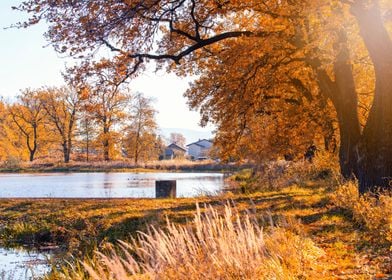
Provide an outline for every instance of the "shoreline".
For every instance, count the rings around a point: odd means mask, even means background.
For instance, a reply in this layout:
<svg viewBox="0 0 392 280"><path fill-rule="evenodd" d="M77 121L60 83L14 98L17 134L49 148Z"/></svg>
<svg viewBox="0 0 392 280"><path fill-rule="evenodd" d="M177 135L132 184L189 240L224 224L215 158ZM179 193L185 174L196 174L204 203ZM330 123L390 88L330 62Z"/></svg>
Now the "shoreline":
<svg viewBox="0 0 392 280"><path fill-rule="evenodd" d="M112 164L105 164L95 163L91 164L71 163L67 165L63 164L48 163L40 164L34 164L30 166L6 167L0 167L0 174L11 173L19 174L28 173L86 173L91 172L104 173L109 172L124 173L128 172L133 173L176 172L235 172L244 169L251 168L254 166L250 164L243 164L239 165L235 164L198 163L190 164L178 164L174 163L152 164L135 165L124 163L114 163Z"/></svg>

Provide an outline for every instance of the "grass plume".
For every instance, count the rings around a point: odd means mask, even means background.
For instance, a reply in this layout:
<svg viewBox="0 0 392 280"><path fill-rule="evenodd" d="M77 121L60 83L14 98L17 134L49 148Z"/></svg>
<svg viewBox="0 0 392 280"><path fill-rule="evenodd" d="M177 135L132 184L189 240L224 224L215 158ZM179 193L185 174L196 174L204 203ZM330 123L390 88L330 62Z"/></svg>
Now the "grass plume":
<svg viewBox="0 0 392 280"><path fill-rule="evenodd" d="M316 260L323 255L323 251L316 246L310 239L299 236L284 228L272 227L267 233L250 214L240 215L235 208L225 205L223 216L219 214L217 210L208 206L204 214L198 206L193 222L185 225L177 225L168 221L166 228L159 228L151 227L147 233L140 232L137 238L128 243L120 241L118 250L111 248L105 253L96 252L95 261L88 261L83 263L85 271L75 270L73 274L63 274L67 279L71 275L72 279L122 280L127 279L297 279L301 277L309 277L314 271Z"/></svg>

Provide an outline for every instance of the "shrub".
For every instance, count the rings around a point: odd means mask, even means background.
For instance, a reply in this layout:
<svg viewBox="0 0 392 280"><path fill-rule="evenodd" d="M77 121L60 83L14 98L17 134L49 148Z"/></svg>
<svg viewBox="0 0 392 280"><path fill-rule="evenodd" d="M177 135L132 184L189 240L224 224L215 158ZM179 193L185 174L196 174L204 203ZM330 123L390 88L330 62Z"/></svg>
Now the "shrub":
<svg viewBox="0 0 392 280"><path fill-rule="evenodd" d="M336 206L349 210L352 215L353 220L361 227L368 231L375 244L385 246L392 246L392 196L386 193L382 194L382 193L376 195L372 194L368 194L363 196L359 196L357 183L353 182L350 182L338 188L332 196L332 200Z"/></svg>
<svg viewBox="0 0 392 280"><path fill-rule="evenodd" d="M8 156L6 160L4 161L2 166L5 168L13 169L22 167L21 166L21 159L18 157L12 156Z"/></svg>
<svg viewBox="0 0 392 280"><path fill-rule="evenodd" d="M313 159L312 163L304 160L294 161L279 160L266 163L262 165L258 166L257 172L240 173L233 177L239 184L241 190L245 189L247 192L266 191L278 191L284 188L295 185L306 185L310 182L314 183L321 180L323 186L331 187L335 186L340 180L338 161L336 157L330 153L321 151L316 153L316 155Z"/></svg>

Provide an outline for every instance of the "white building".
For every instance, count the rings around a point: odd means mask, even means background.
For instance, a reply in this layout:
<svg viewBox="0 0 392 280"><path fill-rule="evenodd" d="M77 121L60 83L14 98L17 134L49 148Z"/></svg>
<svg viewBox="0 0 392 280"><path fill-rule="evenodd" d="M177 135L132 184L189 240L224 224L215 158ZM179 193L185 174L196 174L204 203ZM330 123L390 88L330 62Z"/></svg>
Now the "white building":
<svg viewBox="0 0 392 280"><path fill-rule="evenodd" d="M188 150L188 154L191 158L193 160L201 160L210 158L209 153L213 144L211 141L204 139L195 142L187 145Z"/></svg>

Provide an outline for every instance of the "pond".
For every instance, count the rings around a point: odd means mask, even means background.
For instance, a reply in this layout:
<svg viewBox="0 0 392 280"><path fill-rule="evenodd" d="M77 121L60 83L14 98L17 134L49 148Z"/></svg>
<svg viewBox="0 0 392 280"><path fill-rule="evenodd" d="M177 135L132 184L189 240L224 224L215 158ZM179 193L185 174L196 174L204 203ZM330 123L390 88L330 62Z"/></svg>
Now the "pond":
<svg viewBox="0 0 392 280"><path fill-rule="evenodd" d="M6 249L0 247L0 279L20 280L25 279L36 279L50 271L49 263L51 262L51 256L50 252L46 253L39 252L33 251L27 251L23 249Z"/></svg>
<svg viewBox="0 0 392 280"><path fill-rule="evenodd" d="M212 195L217 193L223 189L224 185L224 175L220 173L122 173L111 172L107 173L26 173L18 174L14 173L0 174L0 198L118 198L122 197L137 198L155 198L155 180L177 180L177 197L192 197L205 194ZM47 273L50 269L49 263L52 256L51 252L44 253L35 251L27 251L23 249L7 249L0 247L0 280L7 279L34 279Z"/></svg>
<svg viewBox="0 0 392 280"><path fill-rule="evenodd" d="M213 195L223 189L224 183L224 175L220 173L122 173L110 172L108 173L27 173L17 174L13 173L5 174L0 174L0 198L119 198L123 197L146 198L155 198L155 180L177 180L177 197L192 197L200 195Z"/></svg>

